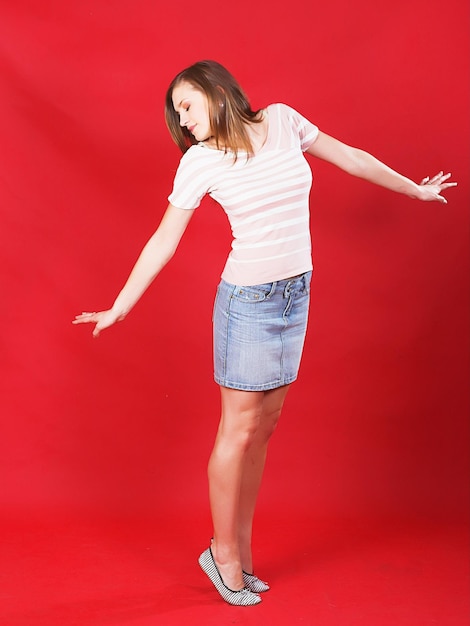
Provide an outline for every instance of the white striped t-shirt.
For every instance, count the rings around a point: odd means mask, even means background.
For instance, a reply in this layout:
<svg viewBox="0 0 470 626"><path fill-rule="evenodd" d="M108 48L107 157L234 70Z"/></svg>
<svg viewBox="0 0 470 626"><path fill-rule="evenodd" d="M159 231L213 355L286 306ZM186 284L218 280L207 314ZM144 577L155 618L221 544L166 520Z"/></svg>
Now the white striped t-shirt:
<svg viewBox="0 0 470 626"><path fill-rule="evenodd" d="M204 195L208 194L222 206L228 216L233 236L232 248L221 276L226 282L239 285L256 285L291 277L312 269L311 248L309 225L309 196L312 180L311 170L302 153L314 142L318 134L318 128L292 108L282 104L268 105L268 130L266 142L258 152L247 160L246 153L240 152L237 161L233 161L233 154L210 148L201 143L190 147L181 159L175 178L173 190L168 199L171 204L182 209L193 209L198 207Z"/></svg>

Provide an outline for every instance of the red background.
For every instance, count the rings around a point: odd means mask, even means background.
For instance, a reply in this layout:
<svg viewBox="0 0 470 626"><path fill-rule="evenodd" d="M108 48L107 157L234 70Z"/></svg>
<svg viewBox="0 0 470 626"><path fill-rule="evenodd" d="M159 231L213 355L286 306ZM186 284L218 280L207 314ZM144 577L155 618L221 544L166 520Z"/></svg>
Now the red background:
<svg viewBox="0 0 470 626"><path fill-rule="evenodd" d="M290 510L322 517L463 519L467 509L468 454L468 80L468 13L465 0L396 2L261 3L179 2L23 2L1 2L0 37L1 65L0 262L2 282L0 504L5 515L35 515L65 512L146 514L207 511L206 466L219 414L219 392L211 377L211 312L213 295L231 239L222 211L209 199L198 210L176 256L125 322L92 341L90 327L73 327L70 320L81 310L98 310L112 304L144 242L160 221L180 156L164 126L163 103L166 86L178 70L201 58L215 58L227 66L243 84L255 108L280 100L294 106L326 132L365 149L416 181L443 168L451 170L460 187L447 193L449 205L419 203L350 177L327 164L311 160L315 181L311 199L315 268L310 326L300 379L291 391L280 428L273 440L260 510Z"/></svg>

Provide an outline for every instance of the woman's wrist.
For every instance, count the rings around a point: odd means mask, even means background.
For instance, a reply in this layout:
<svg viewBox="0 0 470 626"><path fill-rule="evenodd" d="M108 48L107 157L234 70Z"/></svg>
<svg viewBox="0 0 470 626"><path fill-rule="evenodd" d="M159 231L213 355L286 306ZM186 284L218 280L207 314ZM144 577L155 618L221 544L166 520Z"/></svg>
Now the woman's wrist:
<svg viewBox="0 0 470 626"><path fill-rule="evenodd" d="M422 187L413 181L408 179L407 184L402 187L401 191L409 197L415 199L421 200L423 196L423 191Z"/></svg>
<svg viewBox="0 0 470 626"><path fill-rule="evenodd" d="M121 321L124 320L130 310L130 308L124 308L122 304L121 304L116 300L111 309L116 316L117 321Z"/></svg>

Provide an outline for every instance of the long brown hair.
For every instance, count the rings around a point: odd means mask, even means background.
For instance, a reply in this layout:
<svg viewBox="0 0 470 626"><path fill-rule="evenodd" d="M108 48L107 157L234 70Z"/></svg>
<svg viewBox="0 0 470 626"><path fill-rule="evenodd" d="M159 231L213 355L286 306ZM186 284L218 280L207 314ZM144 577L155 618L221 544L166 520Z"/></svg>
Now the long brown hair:
<svg viewBox="0 0 470 626"><path fill-rule="evenodd" d="M179 116L174 109L172 98L173 91L181 82L187 82L195 88L205 94L208 100L208 105L210 126L217 149L223 149L226 153L230 151L234 153L236 160L238 151L245 151L249 157L254 151L247 130L247 124L262 122L261 110L253 111L247 97L239 84L229 71L216 61L205 60L196 63L180 72L172 81L167 91L165 103L165 120L171 136L184 154L190 146L199 143L185 127L180 127Z"/></svg>

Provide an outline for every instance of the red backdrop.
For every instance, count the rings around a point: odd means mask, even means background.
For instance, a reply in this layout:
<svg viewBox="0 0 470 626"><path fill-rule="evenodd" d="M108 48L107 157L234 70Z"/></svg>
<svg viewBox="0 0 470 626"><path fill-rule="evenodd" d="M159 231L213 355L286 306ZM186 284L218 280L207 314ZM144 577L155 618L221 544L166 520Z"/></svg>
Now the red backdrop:
<svg viewBox="0 0 470 626"><path fill-rule="evenodd" d="M460 187L447 193L449 204L422 204L351 178L327 164L311 160L315 178L311 201L315 267L310 328L300 378L291 392L281 425L273 442L261 506L307 508L319 515L425 515L457 517L467 506L468 322L468 2L464 0L371 3L367 0L267 4L241 0L231 6L212 1L159 4L151 1L77 2L4 0L1 4L0 182L2 307L0 503L4 511L94 510L143 512L206 506L206 464L219 416L218 390L211 378L211 303L229 244L229 230L220 209L208 199L196 213L177 255L126 321L94 341L89 328L70 325L74 314L111 305L142 245L161 219L179 157L164 126L163 102L166 86L177 71L200 58L215 58L227 66L244 85L256 108L278 100L291 104L327 132L366 149L414 180L450 168Z"/></svg>

